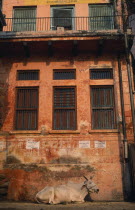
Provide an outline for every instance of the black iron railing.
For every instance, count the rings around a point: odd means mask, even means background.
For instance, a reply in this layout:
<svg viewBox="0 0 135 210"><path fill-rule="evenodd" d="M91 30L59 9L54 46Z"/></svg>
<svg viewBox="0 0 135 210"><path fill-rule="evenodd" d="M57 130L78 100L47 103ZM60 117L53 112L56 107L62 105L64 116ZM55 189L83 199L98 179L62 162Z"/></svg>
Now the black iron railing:
<svg viewBox="0 0 135 210"><path fill-rule="evenodd" d="M77 17L59 18L49 17L29 18L6 18L6 25L3 30L4 31L12 31L16 32L27 31L44 31L57 30L57 27L64 27L65 30L70 30L83 31L81 30L88 31L106 30L121 29L122 29L122 20L121 16L97 16L93 17Z"/></svg>

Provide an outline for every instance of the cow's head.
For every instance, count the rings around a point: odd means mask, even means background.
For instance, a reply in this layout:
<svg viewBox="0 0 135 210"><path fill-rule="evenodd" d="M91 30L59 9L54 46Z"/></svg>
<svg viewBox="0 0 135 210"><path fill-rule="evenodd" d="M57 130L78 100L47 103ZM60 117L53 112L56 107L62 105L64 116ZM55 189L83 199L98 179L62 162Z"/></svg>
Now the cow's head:
<svg viewBox="0 0 135 210"><path fill-rule="evenodd" d="M85 179L84 183L83 187L84 185L87 189L89 193L95 192L96 193L100 192L99 191L98 187L96 185L92 180L92 178L91 176L89 180L88 178L84 176L84 177L86 180Z"/></svg>

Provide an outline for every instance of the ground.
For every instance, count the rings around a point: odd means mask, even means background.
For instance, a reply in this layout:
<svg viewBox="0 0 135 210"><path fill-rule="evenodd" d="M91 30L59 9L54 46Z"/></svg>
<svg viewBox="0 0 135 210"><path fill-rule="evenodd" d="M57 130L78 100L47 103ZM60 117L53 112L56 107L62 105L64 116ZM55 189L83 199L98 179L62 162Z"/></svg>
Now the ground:
<svg viewBox="0 0 135 210"><path fill-rule="evenodd" d="M87 202L83 204L71 204L63 205L65 204L57 205L47 205L34 203L16 202L0 202L0 209L5 210L70 210L107 210L135 210L135 203L133 202Z"/></svg>

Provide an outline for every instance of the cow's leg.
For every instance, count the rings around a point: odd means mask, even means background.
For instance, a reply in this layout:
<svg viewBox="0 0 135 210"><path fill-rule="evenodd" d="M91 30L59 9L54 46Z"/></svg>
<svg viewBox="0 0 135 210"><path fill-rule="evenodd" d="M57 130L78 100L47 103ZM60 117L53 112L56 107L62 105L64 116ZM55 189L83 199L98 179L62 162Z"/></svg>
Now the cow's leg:
<svg viewBox="0 0 135 210"><path fill-rule="evenodd" d="M52 188L50 192L49 199L49 204L54 204L54 188Z"/></svg>

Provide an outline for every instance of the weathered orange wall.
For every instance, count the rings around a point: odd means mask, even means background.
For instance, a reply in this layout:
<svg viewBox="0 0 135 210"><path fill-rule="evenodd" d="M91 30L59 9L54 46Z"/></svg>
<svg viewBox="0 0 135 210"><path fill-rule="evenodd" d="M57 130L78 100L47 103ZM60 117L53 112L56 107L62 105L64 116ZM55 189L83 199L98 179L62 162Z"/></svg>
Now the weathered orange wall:
<svg viewBox="0 0 135 210"><path fill-rule="evenodd" d="M18 186L16 182L22 181L23 182L22 186L26 189L30 185L34 185L34 189L32 192L29 187L28 197L32 198L32 195L43 187L43 183L46 184L46 173L54 173L53 178L49 178L49 183L64 183L68 180L78 180L78 177L82 177L83 173L86 175L94 174L94 179L100 189L99 195L92 195L92 198L99 200L121 200L123 196L122 185L122 167L121 163L122 155L122 136L117 129L115 130L91 130L90 103L90 85L94 85L98 84L105 85L114 85L115 89L116 112L119 120L121 118L120 107L119 84L118 75L117 60L114 55L113 58L107 55L97 58L92 55L87 56L78 56L71 61L71 59L67 57L57 62L58 57L47 58L43 56L30 58L26 60L14 58L8 58L8 64L10 69L9 76L9 111L3 127L3 131L9 131L10 134L6 137L6 141L7 141L2 153L1 166L3 163L4 155L7 155L7 166L14 175L11 179L10 189L14 189L14 185ZM53 86L64 86L73 85L77 87L77 131L52 131L52 102ZM18 86L39 86L39 110L38 131L14 131L13 123L14 119L15 95L15 88ZM89 69L92 67L113 67L114 73L114 80L106 80L90 81L89 76ZM76 80L65 81L54 81L52 76L54 67L55 69L68 68L76 68ZM16 71L19 69L40 69L40 81L16 81ZM27 140L30 140L41 143L39 149L26 149ZM18 191L18 187L16 187L15 193L9 191L9 197L17 200L21 198L21 193L24 194L23 190ZM128 97L128 90L126 82L127 79L125 63L123 67L124 84L126 85L125 93L125 97ZM90 148L83 149L79 147L79 141L85 141L83 140L90 141ZM97 149L95 146L95 140L106 141L106 147ZM129 105L128 98L125 105L127 117L132 117L128 115L130 111ZM38 171L32 175L33 172L28 172L30 167L28 164L38 165L32 169ZM29 183L24 179L18 177L26 175L31 177ZM60 177L64 173L63 177L60 180L54 179L58 172ZM36 175L39 180L37 185L35 178ZM14 184L14 176L18 176ZM45 133L42 133L42 129L45 129ZM5 139L1 137L1 141L5 141ZM25 169L23 163L27 165ZM40 178L44 174L45 178ZM44 169L45 166L49 172ZM94 167L94 171L90 169ZM62 171L69 171L65 173ZM16 174L17 169L18 169L17 175ZM74 172L76 175L74 178Z"/></svg>

